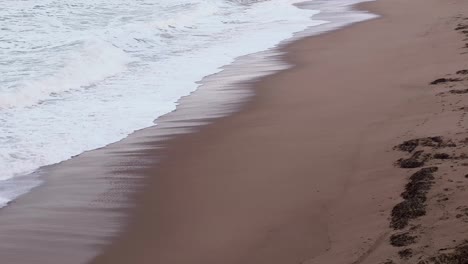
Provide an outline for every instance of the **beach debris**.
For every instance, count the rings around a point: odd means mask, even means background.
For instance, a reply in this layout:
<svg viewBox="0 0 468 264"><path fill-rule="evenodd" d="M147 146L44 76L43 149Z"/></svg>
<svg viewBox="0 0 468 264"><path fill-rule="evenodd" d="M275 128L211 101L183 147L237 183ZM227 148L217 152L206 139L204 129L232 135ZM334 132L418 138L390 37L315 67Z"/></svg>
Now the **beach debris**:
<svg viewBox="0 0 468 264"><path fill-rule="evenodd" d="M411 152L419 146L437 148L452 147L456 147L456 144L451 141L452 140L447 140L443 138L440 136L435 136L433 137L429 137L413 139L405 141L402 143L394 147L394 149L411 153Z"/></svg>
<svg viewBox="0 0 468 264"><path fill-rule="evenodd" d="M460 211L456 216L456 218L468 217L468 207L462 206L460 206L456 208L456 210Z"/></svg>
<svg viewBox="0 0 468 264"><path fill-rule="evenodd" d="M438 255L428 258L429 259L419 261L418 264L464 264L468 263L468 241L464 241L464 242L457 246L453 248L447 249L440 249Z"/></svg>
<svg viewBox="0 0 468 264"><path fill-rule="evenodd" d="M408 248L408 249L401 250L397 253L399 254L400 258L405 259L410 259L408 258L412 257L413 253L412 249Z"/></svg>
<svg viewBox="0 0 468 264"><path fill-rule="evenodd" d="M391 227L395 229L402 229L406 227L411 219L414 219L426 215L425 206L421 201L415 200L405 200L395 206L392 210L392 214Z"/></svg>
<svg viewBox="0 0 468 264"><path fill-rule="evenodd" d="M395 229L403 229L408 225L410 220L415 219L426 214L426 207L427 193L430 189L433 183L434 178L433 173L437 171L438 167L428 167L426 168L422 168L411 176L409 181L405 188L405 191L401 195L404 200L398 204L392 209L390 226Z"/></svg>
<svg viewBox="0 0 468 264"><path fill-rule="evenodd" d="M458 24L456 28L455 29L456 31L468 29L468 25L462 24Z"/></svg>
<svg viewBox="0 0 468 264"><path fill-rule="evenodd" d="M440 78L435 80L430 83L432 85L436 85L441 83L454 82L458 82L463 80L459 78Z"/></svg>
<svg viewBox="0 0 468 264"><path fill-rule="evenodd" d="M394 147L394 149L397 149L401 151L412 152L415 148L419 146L420 139L411 139L413 140L408 140Z"/></svg>
<svg viewBox="0 0 468 264"><path fill-rule="evenodd" d="M463 94L468 93L468 89L464 89L462 90L450 90L449 93L456 94Z"/></svg>
<svg viewBox="0 0 468 264"><path fill-rule="evenodd" d="M415 173L410 177L410 181L408 183L405 187L405 191L401 195L403 198L408 200L413 199L418 199L425 203L426 195L433 183L434 178L433 173L437 171L439 167L435 167L430 167L424 168L420 170Z"/></svg>
<svg viewBox="0 0 468 264"><path fill-rule="evenodd" d="M393 234L390 238L390 244L396 247L403 247L407 246L416 242L416 238L418 237L410 235L408 232L403 232L405 233Z"/></svg>
<svg viewBox="0 0 468 264"><path fill-rule="evenodd" d="M456 72L456 74L463 75L467 75L468 74L468 70L460 70ZM468 32L468 31L466 32L467 34Z"/></svg>
<svg viewBox="0 0 468 264"><path fill-rule="evenodd" d="M426 161L430 158L430 154L424 154L424 151L420 150L421 151L416 151L410 158L404 159L400 159L397 161L397 165L402 168L417 168L423 166Z"/></svg>
<svg viewBox="0 0 468 264"><path fill-rule="evenodd" d="M436 159L442 159L442 160L446 159L450 159L451 158L449 154L445 153L437 153L433 155L433 158Z"/></svg>

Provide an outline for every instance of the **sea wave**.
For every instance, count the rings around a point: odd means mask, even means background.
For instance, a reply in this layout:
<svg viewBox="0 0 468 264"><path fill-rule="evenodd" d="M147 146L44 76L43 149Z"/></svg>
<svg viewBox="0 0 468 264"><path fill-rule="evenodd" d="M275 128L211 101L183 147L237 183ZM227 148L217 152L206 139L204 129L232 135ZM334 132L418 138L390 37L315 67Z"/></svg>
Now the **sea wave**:
<svg viewBox="0 0 468 264"><path fill-rule="evenodd" d="M29 185L20 182L16 187L8 182L43 167L66 160L85 151L92 150L122 139L136 130L153 125L155 119L174 110L180 98L188 95L197 89L202 78L220 71L238 57L266 50L291 37L294 33L325 22L310 19L319 10L303 10L292 5L300 0L243 1L201 0L167 0L151 1L99 0L63 1L37 0L33 2L6 0L4 4L9 9L0 9L0 70L0 205L13 198Z"/></svg>
<svg viewBox="0 0 468 264"><path fill-rule="evenodd" d="M110 77L125 71L129 63L136 60L121 49L107 42L97 39L83 41L79 50L70 55L61 69L51 75L42 78L31 80L27 80L19 84L13 90L1 93L0 102L0 109L31 106L45 101L49 99L57 98L61 93L73 90L85 88L96 84Z"/></svg>

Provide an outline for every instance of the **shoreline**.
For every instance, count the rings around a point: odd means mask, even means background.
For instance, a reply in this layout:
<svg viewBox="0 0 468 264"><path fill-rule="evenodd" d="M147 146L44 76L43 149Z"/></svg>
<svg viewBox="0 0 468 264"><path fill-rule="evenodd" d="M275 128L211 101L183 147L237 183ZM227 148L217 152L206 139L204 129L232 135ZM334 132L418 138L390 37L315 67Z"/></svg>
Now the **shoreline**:
<svg viewBox="0 0 468 264"><path fill-rule="evenodd" d="M263 76L289 68L282 59L283 53L277 48L238 58L233 64L222 68L222 72L205 77L202 82L203 87L187 97L183 97L179 103L185 110L178 109L156 120L164 125L142 129L135 132L127 138L99 149L85 152L66 161L44 167L36 171L45 182L31 191L14 200L0 211L0 233L9 240L0 244L0 251L4 260L16 263L28 263L32 260L50 263L61 263L65 260L80 263L85 259L96 255L113 237L118 236L134 203L133 196L142 186L140 171L151 164L153 159L161 159L159 151L149 158L133 161L146 149L163 149L166 141L180 134L193 133L203 126L238 110L254 93L250 87L252 80L257 80ZM362 13L347 11L356 14L339 23L331 23L316 35L362 19ZM207 97L215 107L198 110L199 106L207 103ZM255 75L243 65L257 68ZM228 83L227 87L220 89L215 88L222 83ZM51 253L51 248L60 249L61 254ZM44 248L37 243L48 243L51 247ZM240 81L232 74L241 75L245 81ZM25 181L31 180L26 176L14 180ZM236 102L224 103L234 97ZM286 45L290 41L284 41L280 46ZM79 239L69 239L77 236Z"/></svg>
<svg viewBox="0 0 468 264"><path fill-rule="evenodd" d="M462 38L452 30L454 19L462 7L465 11L468 6L459 0L449 3L434 0L422 1L382 0L358 6L382 15L379 19L357 24L335 32L304 39L288 45L286 58L294 67L254 82L256 97L239 112L202 128L198 133L187 134L170 141L167 155L160 165L145 171L148 181L138 200L139 204L127 229L106 251L92 262L98 264L115 263L256 263L403 263L410 258L416 261L436 256L441 248L455 245L437 237L430 237L431 249L426 251L423 238L412 248L400 248L389 244L390 237L395 234L390 227L389 217L393 208L402 200L399 196L410 175L393 164L402 154L391 150L406 139L451 133L453 123L425 125L440 111L439 100L427 86L436 77L462 68L466 65L457 47ZM421 228L425 238L435 235L436 226L425 223L430 229Z"/></svg>
<svg viewBox="0 0 468 264"><path fill-rule="evenodd" d="M179 99L190 94L197 89L201 80L205 77L220 72L225 65L231 64L239 57L275 47L281 41L292 37L293 33L323 22L311 18L317 10L301 10L288 3L280 1L276 8L286 11L284 15L280 12L274 16L279 22L275 26L271 26L272 21L265 17L265 25L258 31L259 35L252 37L244 30L226 37L232 39L222 46L213 38L211 44L202 45L183 56L177 51L179 39L171 38L176 43L169 42L158 51L159 55L173 57L152 62L152 66L142 61L137 57L144 56L145 44L137 48L140 52L133 53L130 47L124 48L124 43L117 44L122 50L111 45L107 46L112 40L107 40L97 45L85 46L79 53L85 57L95 48L108 56L115 52L115 61L110 58L105 58L108 64L122 69L101 80L92 81L96 88L89 89L80 85L89 81L90 74L85 71L73 70L81 60L71 60L65 70L79 81L71 86L61 87L56 83L50 83L49 88L58 94L51 94L55 99L48 98L46 90L38 89L37 94L33 91L29 101L23 101L27 94L6 93L4 98L0 97L0 119L6 124L2 130L7 135L12 134L3 143L4 155L0 162L3 168L2 181L9 185L7 190L3 190L5 186L0 185L0 203L6 203L36 186L39 180L28 182L21 181L16 187L15 180L23 175L34 176L35 172L49 165L56 164L86 152L117 142L138 130L155 125L154 120L163 115L175 110ZM36 118L28 119L28 115L33 115L42 111L54 113L50 129L43 131L41 123L35 123ZM59 99L67 93L79 101L80 94L86 90L90 91L88 103L75 106ZM245 25L248 31L249 25L226 20L222 23L213 22L216 30L231 28L232 33ZM238 8L248 13L268 9L273 0L249 7L236 4L232 5L234 9ZM194 35L195 39L200 37L204 39L218 36L219 32L214 35L201 33L205 28L199 27L201 31ZM121 116L114 116L112 110L126 109L121 114L127 119L123 122L119 122ZM104 89L98 88L102 84L113 88L109 94L99 92ZM42 87L44 79L39 78L30 85ZM63 124L69 128L62 131L52 124ZM74 126L86 122L88 129L83 130ZM123 85L125 81L119 77L126 79L137 78L133 82ZM14 128L7 123L13 123L25 119ZM105 61L90 61L93 67ZM78 85L76 91L67 91L74 85ZM288 19L288 14L295 14L296 18ZM29 133L40 136L36 137L23 136ZM135 61L125 63L122 57ZM30 103L33 108L29 114L27 108ZM155 69L149 69L159 63L162 64ZM51 82L60 81L52 76ZM174 57L169 55L174 47ZM261 33L269 36L259 38ZM168 34L177 34L178 29ZM42 136L51 136L49 141ZM34 131L28 133L28 126ZM184 76L178 76L181 72L185 72ZM254 20L261 17L251 16ZM178 81L171 85L171 80ZM130 37L129 42L136 41ZM64 82L71 81L65 77ZM64 95L61 89L67 90ZM125 48L129 51L125 56ZM93 107L100 104L101 108ZM11 146L10 142L18 143ZM283 9L278 7L284 4ZM66 144L66 148L61 147Z"/></svg>
<svg viewBox="0 0 468 264"><path fill-rule="evenodd" d="M246 98L256 93L237 113L219 118L224 112L239 107L236 103L213 113L212 118L199 118L188 114L198 112L202 97L217 99L220 93L207 91L182 99L181 108L172 113L165 126L142 129L120 142L81 155L63 163L45 168L47 182L0 211L0 256L7 263L81 263L99 254L91 263L99 264L158 263L230 263L234 264L335 263L428 263L442 255L457 258L458 250L465 247L463 234L468 228L464 171L468 140L464 107L468 102L463 96L468 79L456 72L468 68L463 47L464 37L453 29L468 18L459 17L468 7L463 1L417 0L410 2L402 0L382 0L359 4L357 8L383 15L377 19L348 26L343 29L288 43L274 60L283 59L292 67L269 76L225 89L226 93ZM409 219L405 227L392 228L394 222L403 221L395 215L395 208L414 198L422 198L425 214ZM430 183L425 191L410 186L421 168L438 167L426 176ZM410 152L397 150L400 145L416 147ZM216 86L220 80L212 76L206 78ZM404 168L405 161L417 167ZM430 85L432 81L441 78L441 83ZM435 158L446 153L445 159Z"/></svg>

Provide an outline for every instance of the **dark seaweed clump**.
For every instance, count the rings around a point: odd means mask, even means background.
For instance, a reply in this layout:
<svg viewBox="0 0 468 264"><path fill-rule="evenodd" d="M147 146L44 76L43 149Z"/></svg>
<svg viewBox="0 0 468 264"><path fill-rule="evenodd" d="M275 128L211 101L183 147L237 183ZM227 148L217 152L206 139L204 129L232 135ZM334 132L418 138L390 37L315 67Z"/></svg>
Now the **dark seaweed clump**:
<svg viewBox="0 0 468 264"><path fill-rule="evenodd" d="M425 203L427 193L430 189L433 183L434 178L433 173L437 171L439 167L428 167L420 170L413 174L410 178L410 180L406 186L404 191L401 196L405 199L421 199Z"/></svg>
<svg viewBox="0 0 468 264"><path fill-rule="evenodd" d="M393 148L396 149L397 149L401 151L411 152L416 148L419 146L419 140L421 139L413 139L404 142L400 144Z"/></svg>
<svg viewBox="0 0 468 264"><path fill-rule="evenodd" d="M451 147L455 147L456 145L450 140L445 140L441 137L440 136L436 136L434 137L430 137L414 139L408 140L394 147L394 149L407 152L411 152L419 146L429 147L436 148Z"/></svg>
<svg viewBox="0 0 468 264"><path fill-rule="evenodd" d="M468 25L460 24L459 23L455 29L456 31L468 29Z"/></svg>
<svg viewBox="0 0 468 264"><path fill-rule="evenodd" d="M454 248L451 252L445 253L439 253L437 256L431 257L428 259L418 262L418 264L464 264L468 263L468 241L466 241Z"/></svg>
<svg viewBox="0 0 468 264"><path fill-rule="evenodd" d="M415 236L411 236L408 232L404 232L406 233L395 234L390 237L390 244L396 247L402 247L407 246L411 244L415 243L417 237Z"/></svg>
<svg viewBox="0 0 468 264"><path fill-rule="evenodd" d="M423 166L430 156L429 154L424 154L422 150L415 152L410 158L404 159L399 159L396 164L402 168L415 168Z"/></svg>
<svg viewBox="0 0 468 264"><path fill-rule="evenodd" d="M405 249L398 252L398 253L400 257L400 258L405 259L409 259L413 254L413 253L412 249Z"/></svg>
<svg viewBox="0 0 468 264"><path fill-rule="evenodd" d="M468 74L468 70L460 70L455 73L457 74L464 75Z"/></svg>
<svg viewBox="0 0 468 264"><path fill-rule="evenodd" d="M401 195L405 200L398 204L392 209L391 218L391 227L395 229L403 229L408 225L410 220L415 219L426 214L426 207L427 193L430 189L433 183L434 178L433 173L437 171L438 167L426 167L428 168L423 168L412 175L408 184L406 185L405 190Z"/></svg>
<svg viewBox="0 0 468 264"><path fill-rule="evenodd" d="M450 90L449 92L453 94L464 94L468 93L468 89L464 89L462 90Z"/></svg>
<svg viewBox="0 0 468 264"><path fill-rule="evenodd" d="M458 82L462 80L459 78L440 78L435 80L430 83L432 85L436 85L442 83L454 82Z"/></svg>
<svg viewBox="0 0 468 264"><path fill-rule="evenodd" d="M437 153L433 155L433 158L436 159L449 159L451 158L449 154L445 153Z"/></svg>

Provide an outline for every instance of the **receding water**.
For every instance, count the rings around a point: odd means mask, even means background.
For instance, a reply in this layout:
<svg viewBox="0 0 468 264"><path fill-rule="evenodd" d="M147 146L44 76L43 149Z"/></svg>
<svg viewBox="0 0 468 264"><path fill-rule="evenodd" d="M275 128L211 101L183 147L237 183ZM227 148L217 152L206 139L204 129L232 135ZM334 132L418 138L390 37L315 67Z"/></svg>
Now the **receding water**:
<svg viewBox="0 0 468 264"><path fill-rule="evenodd" d="M271 48L294 33L325 22L312 19L317 10L300 9L293 5L297 1L289 0L251 1L233 0L143 0L135 1L113 0L43 0L27 1L5 0L0 11L0 206L37 184L33 181L13 183L10 179L32 172L42 166L57 163L88 150L95 149L119 140L136 130L153 125L156 118L175 109L180 98L196 90L198 81L205 76L218 72L221 66L229 64L237 57Z"/></svg>

